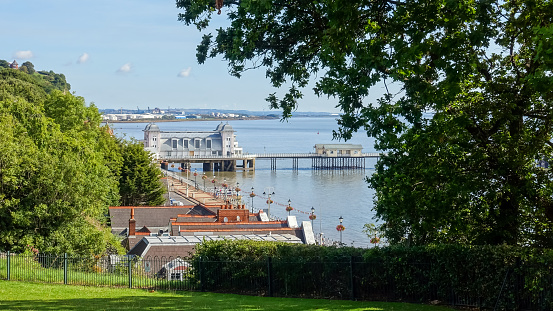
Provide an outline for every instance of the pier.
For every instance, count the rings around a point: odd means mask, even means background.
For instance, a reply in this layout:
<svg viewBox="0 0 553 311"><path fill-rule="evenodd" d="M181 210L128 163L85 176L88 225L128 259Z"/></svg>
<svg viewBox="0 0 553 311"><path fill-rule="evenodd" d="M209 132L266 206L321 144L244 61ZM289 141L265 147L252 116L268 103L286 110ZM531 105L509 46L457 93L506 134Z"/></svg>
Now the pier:
<svg viewBox="0 0 553 311"><path fill-rule="evenodd" d="M269 153L267 154L246 154L238 156L188 156L184 155L180 156L167 156L158 158L162 161L162 167L166 169L170 163L177 163L184 169L189 168L191 163L203 163L203 171L227 171L250 170L255 170L255 166L256 160L270 160L270 166L272 170L277 170L277 160L291 160L293 169L299 169L299 159L311 159L311 167L318 170L329 169L365 169L365 160L368 158L378 158L383 155L380 153L362 153L355 156L347 155L337 155L331 156L327 154L311 153Z"/></svg>

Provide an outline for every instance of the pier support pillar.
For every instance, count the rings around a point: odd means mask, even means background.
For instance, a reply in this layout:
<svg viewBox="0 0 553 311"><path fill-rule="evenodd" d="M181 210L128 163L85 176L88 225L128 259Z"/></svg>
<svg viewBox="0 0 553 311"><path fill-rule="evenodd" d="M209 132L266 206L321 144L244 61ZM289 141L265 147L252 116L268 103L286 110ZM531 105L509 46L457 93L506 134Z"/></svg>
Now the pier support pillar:
<svg viewBox="0 0 553 311"><path fill-rule="evenodd" d="M209 172L213 171L213 164L210 162L207 162L203 163L203 171L205 172Z"/></svg>

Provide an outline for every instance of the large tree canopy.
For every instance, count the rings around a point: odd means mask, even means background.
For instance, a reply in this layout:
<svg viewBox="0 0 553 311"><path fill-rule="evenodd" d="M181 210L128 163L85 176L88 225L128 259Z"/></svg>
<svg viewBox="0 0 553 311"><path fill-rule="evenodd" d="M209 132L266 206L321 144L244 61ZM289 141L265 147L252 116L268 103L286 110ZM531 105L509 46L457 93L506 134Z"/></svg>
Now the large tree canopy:
<svg viewBox="0 0 553 311"><path fill-rule="evenodd" d="M315 81L315 94L337 98L342 114L337 138L349 139L354 131L363 129L376 140L376 148L387 153L377 164L376 171L367 181L376 191L374 208L387 238L393 243L407 241L413 244L440 243L509 244L553 246L553 184L551 171L537 165L538 161L551 158L553 78L553 2L549 0L499 1L487 0L467 1L431 0L427 1L365 0L358 1L328 0L243 0L239 1L177 0L177 6L185 11L178 18L187 25L194 24L202 31L208 29L210 20L218 17L214 13L221 3L229 21L228 27L218 29L216 36L205 34L197 50L198 62L203 63L209 57L221 56L228 62L230 73L236 76L251 68L264 67L273 86L290 88L280 100L274 93L267 98L272 108L282 108L285 117L290 117L308 82Z"/></svg>
<svg viewBox="0 0 553 311"><path fill-rule="evenodd" d="M122 172L135 157L152 172L157 169L143 149L131 153L126 150L127 142L119 140L111 135L108 128L100 125L101 117L94 105L87 106L83 98L48 87L32 76L13 69L0 69L0 250L22 251L29 244L43 252L90 254L100 254L118 245L106 224L108 207L120 204L121 194L129 195ZM143 203L159 202L165 189L159 180L150 182L147 195L150 200ZM131 189L131 195L141 195L140 189Z"/></svg>

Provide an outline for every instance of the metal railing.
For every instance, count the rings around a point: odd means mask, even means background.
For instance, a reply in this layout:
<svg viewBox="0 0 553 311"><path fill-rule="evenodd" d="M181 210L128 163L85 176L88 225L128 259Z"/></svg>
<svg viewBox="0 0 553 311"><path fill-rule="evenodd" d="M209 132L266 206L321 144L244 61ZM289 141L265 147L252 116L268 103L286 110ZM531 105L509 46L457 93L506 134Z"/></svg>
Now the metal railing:
<svg viewBox="0 0 553 311"><path fill-rule="evenodd" d="M312 153L272 153L252 154L230 155L224 155L220 156L214 155L191 155L179 152L170 152L172 155L167 155L168 152L163 152L159 154L158 160L204 160L202 159L210 160L219 160L251 159L258 158L256 159L271 158L352 158L375 157L373 158L381 157L384 153L362 153L358 155L348 154L333 154L335 155Z"/></svg>
<svg viewBox="0 0 553 311"><path fill-rule="evenodd" d="M400 301L420 303L436 302L442 304L493 309L497 307L503 310L553 310L553 273L542 273L553 268L509 267L502 272L492 273L486 272L486 281L479 281L479 286L475 286L474 281L482 276L476 272L472 275L454 275L438 274L431 263L408 263L399 261L395 263L367 262L361 258L350 257L339 260L289 260L270 258L247 261L217 261L201 259L191 260L184 258L142 258L127 256L84 257L63 255L33 254L15 254L9 252L0 254L0 279L79 285L220 292L281 297L326 298L383 301Z"/></svg>

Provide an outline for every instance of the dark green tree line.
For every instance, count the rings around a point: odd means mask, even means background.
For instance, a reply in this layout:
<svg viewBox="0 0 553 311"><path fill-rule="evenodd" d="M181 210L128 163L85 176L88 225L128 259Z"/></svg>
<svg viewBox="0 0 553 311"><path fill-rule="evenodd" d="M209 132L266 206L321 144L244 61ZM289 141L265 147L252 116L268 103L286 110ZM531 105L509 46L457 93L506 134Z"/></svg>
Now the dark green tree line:
<svg viewBox="0 0 553 311"><path fill-rule="evenodd" d="M9 69L0 69L0 155L0 249L20 251L30 244L44 252L63 252L83 254L100 254L109 249L117 249L117 243L106 224L107 208L111 205L120 205L121 187L127 183L122 178L122 172L125 165L124 158L128 156L124 147L127 143L112 136L108 128L101 125L101 118L95 105L87 106L83 98L54 89L48 94L43 85L31 76L20 71ZM141 163L151 170L155 169L153 162ZM143 150L134 154L148 158L147 153ZM159 179L157 185L163 195L164 190Z"/></svg>
<svg viewBox="0 0 553 311"><path fill-rule="evenodd" d="M267 98L272 108L281 108L285 118L295 109L308 82L314 81L316 95L335 97L342 112L336 137L346 139L355 131L363 130L376 139L376 149L387 153L377 164L376 172L368 178L369 185L376 190L374 208L385 236L393 243L427 244L436 243L499 244L553 246L553 187L551 170L537 166L538 161L552 158L553 2L548 0L526 1L415 1L267 0L222 1L229 22L228 26L206 34L197 49L198 62L203 63L207 58L220 56L228 62L230 73L238 77L247 69L263 67L274 88L287 86L288 90L280 99L275 92ZM215 11L215 2L207 0L176 0L177 7L183 9L180 20L203 31L207 29Z"/></svg>

